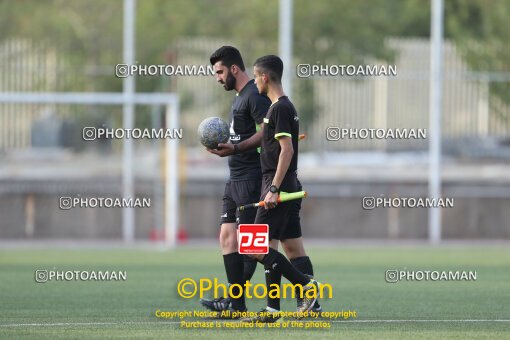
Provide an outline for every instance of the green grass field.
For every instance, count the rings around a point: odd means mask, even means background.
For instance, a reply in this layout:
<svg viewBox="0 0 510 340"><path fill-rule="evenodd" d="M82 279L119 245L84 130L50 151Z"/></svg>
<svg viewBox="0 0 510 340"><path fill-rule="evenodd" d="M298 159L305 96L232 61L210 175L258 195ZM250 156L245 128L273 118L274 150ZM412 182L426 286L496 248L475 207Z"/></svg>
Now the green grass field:
<svg viewBox="0 0 510 340"><path fill-rule="evenodd" d="M333 286L334 299L321 301L326 311L352 310L357 312L357 319L334 320L328 329L314 329L304 330L295 328L277 329L182 329L178 319L160 319L155 316L156 310L169 311L184 311L203 310L196 299L179 298L176 288L180 278L218 277L224 283L223 266L219 252L215 249L182 248L175 251L81 249L0 250L0 338L188 338L254 339L263 336L267 339L297 339L308 336L319 339L351 338L355 339L438 338L510 338L510 249L504 246L484 247L432 247L418 246L378 247L341 246L337 248L310 248L309 253L313 261L317 279ZM409 282L385 283L385 272L389 269L425 270L476 270L478 280L463 282ZM123 282L63 281L35 283L34 272L39 269L55 270L127 270L127 280ZM264 300L249 300L248 307L252 312L266 305ZM295 311L295 301L288 299L282 305L284 310ZM259 265L253 283L263 282L263 271Z"/></svg>

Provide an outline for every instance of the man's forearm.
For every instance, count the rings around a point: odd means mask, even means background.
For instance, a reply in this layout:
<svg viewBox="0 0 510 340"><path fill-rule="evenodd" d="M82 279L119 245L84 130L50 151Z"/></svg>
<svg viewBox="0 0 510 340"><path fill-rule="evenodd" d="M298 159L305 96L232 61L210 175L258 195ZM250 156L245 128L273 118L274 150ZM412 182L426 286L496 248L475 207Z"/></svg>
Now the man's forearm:
<svg viewBox="0 0 510 340"><path fill-rule="evenodd" d="M286 174L291 162L294 153L293 149L282 149L280 153L276 172L272 182L272 184L279 188Z"/></svg>
<svg viewBox="0 0 510 340"><path fill-rule="evenodd" d="M249 138L237 144L238 152L244 152L261 146L261 144L263 133L263 126L260 127L262 128Z"/></svg>

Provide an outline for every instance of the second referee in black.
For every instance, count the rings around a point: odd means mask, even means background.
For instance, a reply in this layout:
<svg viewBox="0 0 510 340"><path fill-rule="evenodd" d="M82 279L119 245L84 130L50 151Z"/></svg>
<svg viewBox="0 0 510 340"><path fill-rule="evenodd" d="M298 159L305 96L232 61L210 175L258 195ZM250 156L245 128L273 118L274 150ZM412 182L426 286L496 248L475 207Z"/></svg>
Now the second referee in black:
<svg viewBox="0 0 510 340"><path fill-rule="evenodd" d="M285 230L290 213L291 202L277 203L280 191L287 192L295 192L298 188L297 176L299 121L297 113L293 105L283 91L281 81L283 70L283 62L278 56L270 55L257 59L254 65L255 84L260 94L266 94L272 103L264 121L261 158L262 179L261 198L264 202L264 207L259 207L255 220L255 224L268 224L270 245L269 253L265 255L252 255L263 264L266 272L266 284L269 291L273 284L280 285L282 275L293 284L299 284L303 286L304 290L315 289L316 293L314 298L304 297L303 305L299 307L298 312L304 312L310 310L315 302L319 291L319 285L315 280L311 280L296 269L282 254L277 251L278 241ZM268 293L267 300L267 307L256 317L243 320L250 322L274 322L279 319L280 297L272 297Z"/></svg>

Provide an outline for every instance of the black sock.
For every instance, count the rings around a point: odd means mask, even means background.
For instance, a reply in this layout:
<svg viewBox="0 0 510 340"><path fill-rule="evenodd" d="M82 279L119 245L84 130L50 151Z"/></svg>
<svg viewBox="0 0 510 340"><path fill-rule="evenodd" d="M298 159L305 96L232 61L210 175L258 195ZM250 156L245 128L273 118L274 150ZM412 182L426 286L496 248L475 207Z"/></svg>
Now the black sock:
<svg viewBox="0 0 510 340"><path fill-rule="evenodd" d="M302 256L304 257L299 257L291 259L290 261L292 265L302 273L311 277L313 277L313 267L309 257L307 256Z"/></svg>
<svg viewBox="0 0 510 340"><path fill-rule="evenodd" d="M244 287L243 274L243 262L244 264L243 256L237 252L225 255L223 255L224 263L228 281L230 285L237 284L241 285L241 287ZM246 309L245 302L244 293L241 297L237 298L232 298L232 309L244 311ZM235 296L239 295L240 291L239 287L233 287L232 292Z"/></svg>
<svg viewBox="0 0 510 340"><path fill-rule="evenodd" d="M307 256L302 256L304 257L299 257L291 259L290 261L293 266L301 272L311 278L313 278L314 273L313 272L313 267L310 258ZM317 299L314 305L314 308L318 308L321 306L320 305ZM299 292L296 288L296 294L299 294Z"/></svg>
<svg viewBox="0 0 510 340"><path fill-rule="evenodd" d="M293 284L300 284L304 286L310 282L310 279L308 278L294 267L282 254L275 250L269 247L269 253L265 255L262 261L265 267L270 266L273 271L282 275Z"/></svg>
<svg viewBox="0 0 510 340"><path fill-rule="evenodd" d="M268 292L267 299L267 306L276 310L280 310L280 300L279 296L277 297L270 297L276 294L274 283L280 287L282 275L278 271L272 270L270 266L265 265L264 268L265 270L266 284ZM272 290L274 293L269 294Z"/></svg>
<svg viewBox="0 0 510 340"><path fill-rule="evenodd" d="M256 259L246 255L244 255L244 268L243 281L250 281L253 276L256 269L257 264L257 260Z"/></svg>

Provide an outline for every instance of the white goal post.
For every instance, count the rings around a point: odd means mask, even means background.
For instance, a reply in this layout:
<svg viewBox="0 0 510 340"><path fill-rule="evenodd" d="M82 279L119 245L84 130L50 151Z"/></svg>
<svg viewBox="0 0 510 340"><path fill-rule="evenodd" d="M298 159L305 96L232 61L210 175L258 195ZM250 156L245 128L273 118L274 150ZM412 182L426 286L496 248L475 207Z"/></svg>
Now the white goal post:
<svg viewBox="0 0 510 340"><path fill-rule="evenodd" d="M89 105L93 104L112 105L138 104L145 105L162 105L166 106L165 114L167 127L177 128L179 124L179 97L173 93L136 93L130 94L109 92L87 93L61 93L39 92L2 92L0 96L0 103L45 104L80 104ZM178 147L179 139L167 139L165 141L165 202L164 206L165 226L165 244L172 248L176 246L179 217ZM123 197L134 197L133 151L131 138L123 139L123 149L128 151L123 153L123 165L122 169L123 183ZM134 241L134 208L123 208L122 228L123 232L123 240L127 243Z"/></svg>

